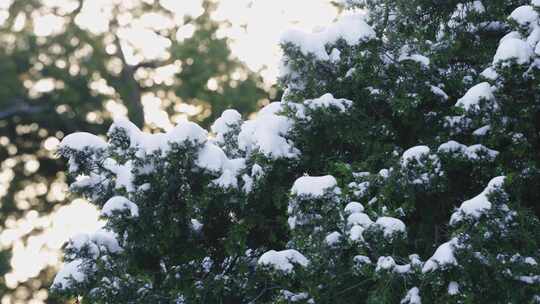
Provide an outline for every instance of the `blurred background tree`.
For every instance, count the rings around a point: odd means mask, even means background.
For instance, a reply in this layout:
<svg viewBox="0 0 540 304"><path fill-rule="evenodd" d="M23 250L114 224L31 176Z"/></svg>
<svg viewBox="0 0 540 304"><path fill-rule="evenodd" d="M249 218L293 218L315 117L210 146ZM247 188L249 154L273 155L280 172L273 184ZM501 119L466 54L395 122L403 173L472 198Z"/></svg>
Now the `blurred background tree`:
<svg viewBox="0 0 540 304"><path fill-rule="evenodd" d="M215 5L212 1L146 0L1 0L0 5L0 230L0 303L40 303L47 298L47 289L63 238L49 236L52 221L48 216L67 202L63 162L55 158L55 147L64 135L81 130L100 135L106 132L113 115L124 115L139 126L151 130L165 130L185 119L194 120L207 127L224 109L235 108L245 115L252 113L270 97L262 80L231 55L227 38L219 34L223 25L210 18ZM84 231L86 224L73 219L72 224ZM27 269L24 273L12 273L12 266ZM11 253L17 249L24 253L12 258ZM46 303L58 303L49 297Z"/></svg>

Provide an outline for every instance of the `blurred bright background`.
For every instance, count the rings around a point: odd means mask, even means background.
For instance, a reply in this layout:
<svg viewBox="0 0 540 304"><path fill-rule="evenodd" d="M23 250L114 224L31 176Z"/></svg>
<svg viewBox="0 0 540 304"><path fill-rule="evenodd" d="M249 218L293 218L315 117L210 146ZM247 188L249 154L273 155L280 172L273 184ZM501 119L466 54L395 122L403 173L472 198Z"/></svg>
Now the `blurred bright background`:
<svg viewBox="0 0 540 304"><path fill-rule="evenodd" d="M62 137L77 130L105 134L113 116L127 116L149 131L165 130L184 119L197 121L207 127L222 110L231 107L237 108L247 117L272 98L279 98L279 90L276 86L280 54L278 41L281 33L288 28L294 27L309 31L330 23L339 12L328 0L225 0L219 1L181 0L0 0L0 275L0 303L59 303L48 296L47 289L61 258L60 248L67 239L78 233L95 231L100 225L98 211L83 199L69 196L64 173L65 164L55 156L54 151Z"/></svg>

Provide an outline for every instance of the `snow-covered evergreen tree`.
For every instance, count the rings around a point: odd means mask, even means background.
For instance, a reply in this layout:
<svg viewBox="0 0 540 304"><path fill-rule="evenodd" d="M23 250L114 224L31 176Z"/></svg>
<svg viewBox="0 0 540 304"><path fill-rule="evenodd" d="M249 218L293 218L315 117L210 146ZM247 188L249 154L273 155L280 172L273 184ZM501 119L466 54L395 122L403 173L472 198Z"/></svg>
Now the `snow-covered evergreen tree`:
<svg viewBox="0 0 540 304"><path fill-rule="evenodd" d="M77 236L66 245L65 266L57 276L52 290L67 296L79 296L88 303L540 303L540 226L538 205L540 188L540 43L540 1L508 1L347 1L347 7L369 9L346 14L327 28L315 33L287 32L282 39L284 53L281 81L286 91L282 101L269 104L253 119L244 122L236 111L227 109L211 128L212 136L193 122L182 123L167 133L145 134L127 120L116 120L109 130L108 141L88 133L75 133L63 139L59 153L68 159L73 191L82 194L99 207L107 224L95 234Z"/></svg>

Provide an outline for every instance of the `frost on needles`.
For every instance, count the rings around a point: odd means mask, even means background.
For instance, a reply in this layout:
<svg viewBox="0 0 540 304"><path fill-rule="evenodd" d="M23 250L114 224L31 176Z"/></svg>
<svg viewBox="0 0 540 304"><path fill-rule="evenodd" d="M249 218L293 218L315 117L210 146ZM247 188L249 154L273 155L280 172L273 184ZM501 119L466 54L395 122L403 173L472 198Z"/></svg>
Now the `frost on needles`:
<svg viewBox="0 0 540 304"><path fill-rule="evenodd" d="M191 122L181 123L167 133L145 133L123 118L115 120L106 137L82 132L65 136L58 153L67 159L72 192L83 196L99 208L106 225L98 232L76 236L65 245L64 266L56 276L51 290L68 298L79 297L85 303L540 303L540 105L540 1L470 1L443 5L435 1L348 0L341 3L352 9L364 9L365 14L347 13L333 24L314 33L287 32L282 39L283 58L280 82L286 91L282 100L268 104L252 119L244 121L238 112L227 109L208 131Z"/></svg>

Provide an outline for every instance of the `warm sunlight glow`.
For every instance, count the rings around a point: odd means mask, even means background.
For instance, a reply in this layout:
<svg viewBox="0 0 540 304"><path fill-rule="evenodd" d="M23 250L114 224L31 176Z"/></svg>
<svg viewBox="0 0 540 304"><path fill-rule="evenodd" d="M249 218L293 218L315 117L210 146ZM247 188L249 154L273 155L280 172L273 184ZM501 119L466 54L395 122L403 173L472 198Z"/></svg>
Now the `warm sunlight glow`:
<svg viewBox="0 0 540 304"><path fill-rule="evenodd" d="M216 21L228 21L218 32L218 36L230 38L232 53L255 71L260 72L269 86L276 82L280 57L279 38L283 31L293 26L308 31L331 22L338 13L328 0L218 0L218 9L212 16ZM13 289L20 283L37 276L41 270L48 266L57 266L61 258L59 250L63 243L77 233L92 232L102 226L97 209L82 199L75 199L68 205L59 208L49 216L44 216L31 209L36 200L32 193L45 193L48 205L67 198L68 190L63 178L48 186L36 184L21 192L17 206L26 211L26 215L20 219L12 218L7 221L7 229L0 232L0 249L13 246L12 271L5 276L6 285ZM119 44L108 44L104 51L110 55L115 54L120 46L128 64L136 65L144 60L169 59L168 48L173 42L159 34L160 32L179 25L174 37L179 41L191 38L196 28L191 24L184 24L184 16L197 17L203 13L202 0L143 0L149 3L158 2L171 13L166 16L150 13L133 16L128 11L138 0L93 0L84 2L74 22L81 28L95 34L107 35L115 4L125 8L127 13L120 13L117 17ZM176 96L158 96L146 93L142 98L145 117L149 125L165 130L171 129L173 125L205 112L203 105L191 105L184 103ZM39 10L32 14L32 21L23 15L15 16L15 31L30 26L41 39L59 33L69 26L61 16L77 9L78 0L41 0L47 9ZM116 99L117 93L102 79L97 76L90 86L93 91L111 97L104 105L105 112L91 112L86 118L88 122L99 123L104 117L127 116L127 108ZM135 77L148 80L145 85L172 85L176 80L173 75L181 71L184 63L178 60L157 69L140 69ZM11 168L23 161L25 170L29 175L39 169L41 163L35 159L10 159L3 160L0 170L0 198L6 194L14 177ZM32 97L38 97L62 86L63 82L52 78L45 78L37 81L25 80L24 84ZM44 134L41 144L46 152L53 156L63 134ZM0 0L0 26L9 16L7 9L13 0ZM52 62L59 68L64 68L70 63L69 58L53 59L39 57L42 63ZM12 156L17 153L17 148L5 137L1 137L0 142ZM120 73L121 63L111 59L106 68L115 73ZM163 110L165 102L175 101L174 112L170 116ZM73 76L83 72L83 66L69 65L69 73ZM212 78L207 85L208 90L219 90L219 81ZM83 57L94 51L91 47L80 49L75 56ZM32 299L33 304L43 303L47 296L46 292ZM69 105L61 105L55 108L58 113L66 112ZM0 295L0 303L18 303ZM231 79L242 80L246 76L236 72ZM29 236L32 229L44 229L40 234ZM19 131L24 133L28 127L21 127Z"/></svg>

